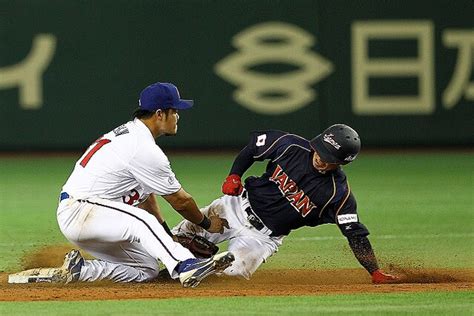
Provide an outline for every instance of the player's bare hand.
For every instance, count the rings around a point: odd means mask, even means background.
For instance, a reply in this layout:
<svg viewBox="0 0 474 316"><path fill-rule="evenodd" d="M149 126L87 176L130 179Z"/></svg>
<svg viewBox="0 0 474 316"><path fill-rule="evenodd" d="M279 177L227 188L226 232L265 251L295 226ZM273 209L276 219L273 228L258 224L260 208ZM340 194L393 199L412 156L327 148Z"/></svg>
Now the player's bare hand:
<svg viewBox="0 0 474 316"><path fill-rule="evenodd" d="M211 223L210 227L206 230L212 233L221 233L221 235L224 231L224 228L228 228L229 230L229 225L227 220L224 218L218 217L220 216L216 214L208 216Z"/></svg>

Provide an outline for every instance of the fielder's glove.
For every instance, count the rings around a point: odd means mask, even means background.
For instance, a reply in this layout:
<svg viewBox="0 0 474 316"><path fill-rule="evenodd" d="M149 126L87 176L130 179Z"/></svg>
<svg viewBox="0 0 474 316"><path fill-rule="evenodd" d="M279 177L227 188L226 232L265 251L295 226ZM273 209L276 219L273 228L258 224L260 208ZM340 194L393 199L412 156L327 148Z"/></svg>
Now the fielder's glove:
<svg viewBox="0 0 474 316"><path fill-rule="evenodd" d="M210 258L218 252L219 248L213 243L202 237L198 235L190 234L179 234L172 237L184 247L190 250L193 255L198 258Z"/></svg>
<svg viewBox="0 0 474 316"><path fill-rule="evenodd" d="M240 176L236 174L230 174L225 180L222 186L222 192L227 195L229 195L236 196L241 194L243 190L243 186L242 185Z"/></svg>

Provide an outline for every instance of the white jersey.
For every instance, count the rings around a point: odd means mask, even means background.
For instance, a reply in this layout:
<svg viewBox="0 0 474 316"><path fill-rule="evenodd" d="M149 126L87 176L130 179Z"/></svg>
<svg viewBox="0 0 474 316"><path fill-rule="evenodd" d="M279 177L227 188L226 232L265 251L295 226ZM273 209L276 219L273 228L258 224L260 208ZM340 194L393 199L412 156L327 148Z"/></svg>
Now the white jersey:
<svg viewBox="0 0 474 316"><path fill-rule="evenodd" d="M189 250L174 242L154 215L135 206L152 194L165 195L176 193L182 187L172 171L167 157L157 145L149 129L138 118L109 132L92 144L76 163L73 171L63 188L60 200L57 211L57 220L62 233L70 242L83 249L97 259L85 260L79 276L79 281L92 281L108 279L118 282L141 282L153 280L158 276L160 268L157 260L161 261L166 267L172 278L179 276L175 269L178 263L193 257Z"/></svg>
<svg viewBox="0 0 474 316"><path fill-rule="evenodd" d="M131 205L135 205L147 198L149 194L154 193L158 195L168 195L176 192L182 187L172 171L167 157L155 142L150 130L138 118L114 129L92 144L80 159L76 162L74 170L63 187L62 191L77 199L98 198L123 202Z"/></svg>

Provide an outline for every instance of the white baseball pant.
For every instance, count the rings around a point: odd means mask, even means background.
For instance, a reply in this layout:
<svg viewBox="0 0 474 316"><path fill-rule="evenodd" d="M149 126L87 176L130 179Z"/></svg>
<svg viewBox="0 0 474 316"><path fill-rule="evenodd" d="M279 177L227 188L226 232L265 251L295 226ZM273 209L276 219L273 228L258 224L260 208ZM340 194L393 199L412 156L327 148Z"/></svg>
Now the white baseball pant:
<svg viewBox="0 0 474 316"><path fill-rule="evenodd" d="M156 218L145 210L122 203L101 199L78 200L70 198L60 201L57 211L57 218L60 229L66 238L71 242L94 256L98 260L86 260L80 274L79 281L93 281L105 279L110 279L116 282L142 282L152 280L159 274L159 260L165 265L172 278L177 278L177 274L174 270L178 262L194 257L189 250L174 242L166 232Z"/></svg>
<svg viewBox="0 0 474 316"><path fill-rule="evenodd" d="M186 233L193 233L201 236L216 244L229 240L228 249L234 254L235 260L232 265L222 272L231 276L240 276L249 279L252 275L263 262L277 251L283 240L283 236L279 237L271 237L264 233L265 229L260 231L250 224L247 218L247 213L243 210L249 205L248 201L240 196L231 196L225 195L215 201L200 211L207 216L214 214L219 214L219 216L227 219L230 229L225 228L224 234L210 233L185 219L172 229L173 234Z"/></svg>

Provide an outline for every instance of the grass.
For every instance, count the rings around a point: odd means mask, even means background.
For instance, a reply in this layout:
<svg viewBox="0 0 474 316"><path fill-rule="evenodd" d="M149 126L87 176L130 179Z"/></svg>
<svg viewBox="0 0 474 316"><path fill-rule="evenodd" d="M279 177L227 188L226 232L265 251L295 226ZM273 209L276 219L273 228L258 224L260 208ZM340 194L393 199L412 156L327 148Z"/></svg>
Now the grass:
<svg viewBox="0 0 474 316"><path fill-rule="evenodd" d="M0 314L5 315L9 314L22 315L80 315L220 315L345 315L441 315L472 315L473 311L472 301L474 297L473 292L444 292L436 293L429 293L372 294L316 296L282 297L244 297L181 299L109 301L69 302L42 302L8 303L0 304Z"/></svg>
<svg viewBox="0 0 474 316"><path fill-rule="evenodd" d="M358 202L358 211L361 219L371 232L371 241L382 264L395 263L433 268L474 268L474 219L473 186L474 157L473 153L421 153L413 154L393 153L389 154L365 154L345 169ZM0 314L75 314L141 314L211 314L273 314L278 310L280 314L342 314L346 315L407 314L426 315L439 314L468 315L473 313L472 291L451 293L426 293L339 295L308 297L230 298L124 301L0 303ZM23 254L41 246L66 243L57 226L55 215L58 195L77 157L0 157L0 271L17 271ZM302 228L287 237L279 252L263 265L261 269L342 268L359 267L335 224L315 228ZM232 162L232 156L227 154L213 156L173 154L169 156L173 169L184 188L194 196L199 205L203 206L220 196L220 186ZM176 224L180 216L160 199L160 203L169 224ZM248 174L261 174L264 164L256 164Z"/></svg>

